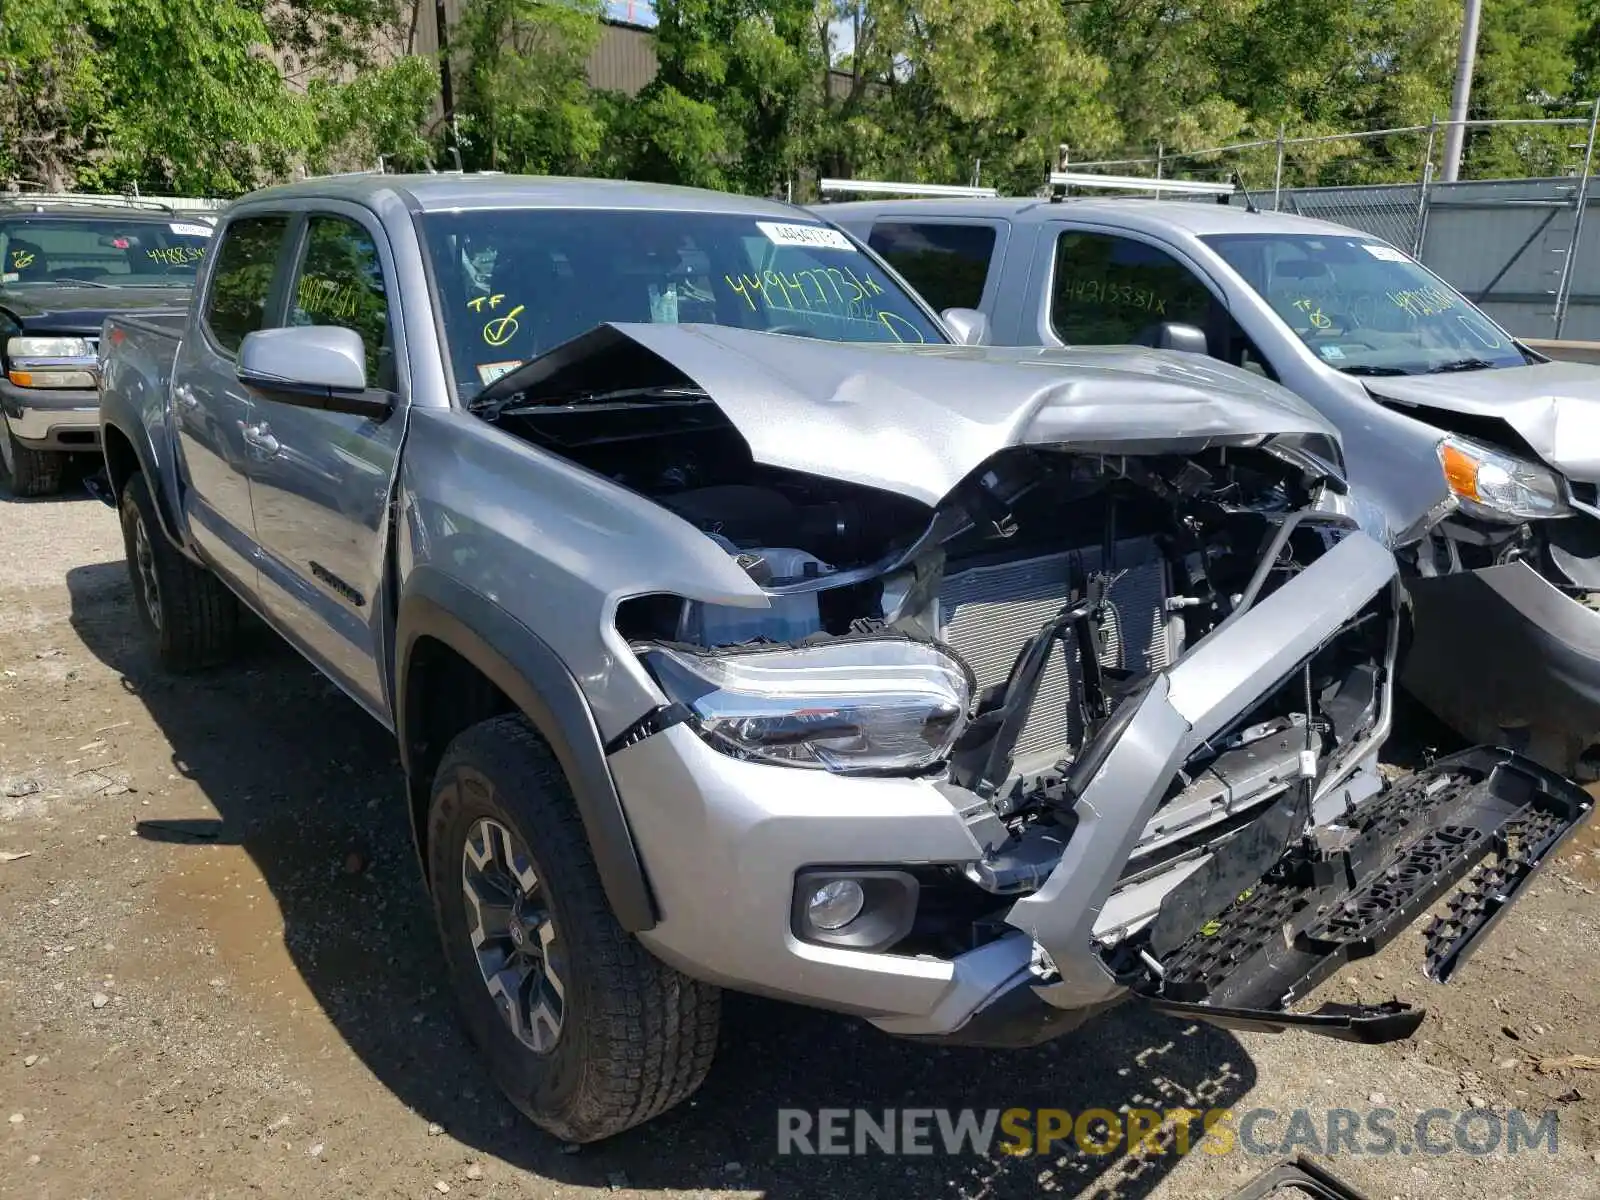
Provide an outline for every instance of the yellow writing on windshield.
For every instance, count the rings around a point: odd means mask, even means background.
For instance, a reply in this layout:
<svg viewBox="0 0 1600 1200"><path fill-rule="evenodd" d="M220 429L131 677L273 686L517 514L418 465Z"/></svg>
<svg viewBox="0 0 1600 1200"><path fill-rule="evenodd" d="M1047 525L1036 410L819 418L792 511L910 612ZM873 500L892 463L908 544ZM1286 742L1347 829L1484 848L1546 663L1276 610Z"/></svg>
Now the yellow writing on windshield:
<svg viewBox="0 0 1600 1200"><path fill-rule="evenodd" d="M1318 303L1309 298L1302 298L1293 302L1293 307L1306 313L1312 326L1317 329L1326 329L1331 327L1332 321L1323 311Z"/></svg>
<svg viewBox="0 0 1600 1200"><path fill-rule="evenodd" d="M503 346L512 340L518 331L519 324L516 318L525 311L525 305L518 304L503 315L487 322L483 329L483 338L486 343L495 347Z"/></svg>
<svg viewBox="0 0 1600 1200"><path fill-rule="evenodd" d="M1386 294L1391 303L1414 316L1430 316L1451 310L1457 306L1455 298L1441 288L1433 285L1425 285L1420 287Z"/></svg>
<svg viewBox="0 0 1600 1200"><path fill-rule="evenodd" d="M504 293L491 294L493 295L475 297L467 301L467 307L475 312L481 312L486 305L492 311L498 308L505 299Z"/></svg>
<svg viewBox="0 0 1600 1200"><path fill-rule="evenodd" d="M21 270L31 266L35 260L35 256L32 252L21 250L13 250L12 255L12 265L14 269Z"/></svg>
<svg viewBox="0 0 1600 1200"><path fill-rule="evenodd" d="M762 306L793 311L816 311L827 312L862 304L869 298L883 294L884 290L868 273L858 276L849 266L808 269L789 273L767 270L756 275L722 276L726 285L746 302L751 312ZM843 314L872 320L871 312L847 312Z"/></svg>
<svg viewBox="0 0 1600 1200"><path fill-rule="evenodd" d="M205 248L177 245L168 247L147 249L145 253L147 258L171 266L179 266L197 262L205 256Z"/></svg>

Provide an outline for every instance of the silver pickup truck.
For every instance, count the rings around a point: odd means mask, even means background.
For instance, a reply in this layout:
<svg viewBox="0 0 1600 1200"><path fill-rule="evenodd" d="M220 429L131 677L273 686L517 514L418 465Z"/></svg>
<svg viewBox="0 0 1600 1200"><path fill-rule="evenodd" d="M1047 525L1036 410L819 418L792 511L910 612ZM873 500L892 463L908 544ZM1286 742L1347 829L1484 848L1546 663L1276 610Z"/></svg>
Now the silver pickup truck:
<svg viewBox="0 0 1600 1200"><path fill-rule="evenodd" d="M1291 215L1207 203L1104 199L900 200L826 205L818 212L871 244L939 309L961 309L954 323L992 343L1026 346L1099 345L1141 342L1205 353L1282 382L1330 420L1342 435L1351 486L1385 511L1415 609L1417 638L1406 658L1404 686L1469 738L1516 746L1558 772L1600 779L1600 367L1547 361L1401 250L1357 230Z"/></svg>
<svg viewBox="0 0 1600 1200"><path fill-rule="evenodd" d="M499 1084L535 1122L569 1140L601 1139L664 1111L699 1086L716 1045L720 987L853 1013L896 1035L988 1046L1034 1044L1126 999L1218 1023L1374 1040L1408 1036L1423 1014L1402 1004L1291 1010L1321 978L1384 942L1460 884L1429 936L1425 970L1444 980L1590 806L1578 788L1507 751L1477 750L1396 781L1379 775L1402 617L1394 557L1354 520L1329 425L1286 390L1237 369L1163 351L964 348L879 259L802 210L760 200L633 184L439 175L321 180L246 196L227 212L185 325L115 317L103 330L102 441L141 619L164 664L186 668L224 659L246 605L396 734L409 784L406 802L462 1014Z"/></svg>

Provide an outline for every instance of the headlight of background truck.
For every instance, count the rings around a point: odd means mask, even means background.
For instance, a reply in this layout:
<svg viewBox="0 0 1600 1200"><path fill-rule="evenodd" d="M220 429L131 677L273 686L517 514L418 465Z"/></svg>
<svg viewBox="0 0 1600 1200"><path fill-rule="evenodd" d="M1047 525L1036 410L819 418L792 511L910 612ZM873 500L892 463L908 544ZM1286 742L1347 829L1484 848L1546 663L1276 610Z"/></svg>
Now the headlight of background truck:
<svg viewBox="0 0 1600 1200"><path fill-rule="evenodd" d="M972 689L969 671L955 657L935 646L897 638L871 638L809 646L711 653L656 646L643 651L643 660L667 695L690 710L689 724L713 747L736 758L843 773L910 773L944 760L965 726Z"/></svg>
<svg viewBox="0 0 1600 1200"><path fill-rule="evenodd" d="M7 339L8 380L16 386L38 388L94 388L96 384L96 358L89 341L83 337L20 336Z"/></svg>
<svg viewBox="0 0 1600 1200"><path fill-rule="evenodd" d="M1451 434L1438 445L1438 453L1447 481L1463 512L1484 520L1505 523L1570 515L1560 479L1546 468L1463 437Z"/></svg>

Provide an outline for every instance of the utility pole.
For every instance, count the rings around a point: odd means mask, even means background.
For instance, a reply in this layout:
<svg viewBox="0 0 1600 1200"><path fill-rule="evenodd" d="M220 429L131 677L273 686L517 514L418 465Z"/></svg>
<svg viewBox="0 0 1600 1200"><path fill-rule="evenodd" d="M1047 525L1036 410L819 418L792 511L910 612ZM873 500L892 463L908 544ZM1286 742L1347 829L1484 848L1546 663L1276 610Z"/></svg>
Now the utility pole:
<svg viewBox="0 0 1600 1200"><path fill-rule="evenodd" d="M1480 21L1481 0L1465 0L1462 32L1443 157L1442 178L1445 183L1457 181L1462 153Z"/></svg>
<svg viewBox="0 0 1600 1200"><path fill-rule="evenodd" d="M445 0L434 0L441 93L442 114L444 127L449 130L450 147L457 171L462 168L458 128L455 117L448 33L448 19Z"/></svg>

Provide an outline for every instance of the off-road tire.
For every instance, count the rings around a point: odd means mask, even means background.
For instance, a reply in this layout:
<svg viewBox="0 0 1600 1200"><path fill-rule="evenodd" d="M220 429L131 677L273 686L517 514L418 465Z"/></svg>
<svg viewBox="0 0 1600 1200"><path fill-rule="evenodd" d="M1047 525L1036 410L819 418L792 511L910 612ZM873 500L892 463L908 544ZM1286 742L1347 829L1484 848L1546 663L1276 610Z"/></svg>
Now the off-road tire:
<svg viewBox="0 0 1600 1200"><path fill-rule="evenodd" d="M168 670L185 672L216 665L229 657L237 644L240 613L237 599L217 577L175 550L161 529L145 478L136 472L125 484L118 503L129 573L140 623L156 648L159 663Z"/></svg>
<svg viewBox="0 0 1600 1200"><path fill-rule="evenodd" d="M617 921L609 907L570 789L550 749L519 714L491 719L466 730L450 743L435 777L427 823L427 866L430 888L451 977L468 1033L484 1057L500 1089L537 1125L564 1140L583 1144L611 1136L659 1115L689 1097L705 1079L714 1057L720 1018L720 990L684 976L653 957ZM526 847L562 944L565 1003L560 1034L548 1052L538 1054L512 1032L487 990L472 943L463 885L463 851L473 823L485 818L506 825Z"/></svg>
<svg viewBox="0 0 1600 1200"><path fill-rule="evenodd" d="M4 418L0 416L0 421L5 427L0 436L4 437L3 452L0 456L0 469L5 470L12 493L20 497L39 497L56 494L60 489L68 455L63 452L43 451L27 447L18 442Z"/></svg>

